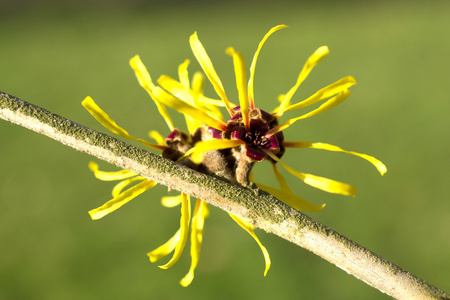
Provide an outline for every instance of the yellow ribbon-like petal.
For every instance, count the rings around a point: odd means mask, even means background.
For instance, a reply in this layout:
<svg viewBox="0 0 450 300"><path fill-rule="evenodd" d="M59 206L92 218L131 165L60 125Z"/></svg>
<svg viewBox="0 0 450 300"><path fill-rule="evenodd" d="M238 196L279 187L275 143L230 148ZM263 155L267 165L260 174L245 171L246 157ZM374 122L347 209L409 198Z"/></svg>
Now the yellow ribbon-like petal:
<svg viewBox="0 0 450 300"><path fill-rule="evenodd" d="M297 121L299 120L308 118L312 116L317 115L326 111L336 106L344 101L348 98L350 94L350 90L344 90L334 97L328 100L316 109L308 113L298 117L290 119L284 123L273 128L269 130L266 134L267 137L271 136L287 128Z"/></svg>
<svg viewBox="0 0 450 300"><path fill-rule="evenodd" d="M117 197L122 192L125 187L137 181L145 181L146 179L145 177L141 176L137 176L132 178L124 180L123 180L114 186L112 193L113 198Z"/></svg>
<svg viewBox="0 0 450 300"><path fill-rule="evenodd" d="M193 102L193 96L189 93L189 89L185 89L187 88L181 83L177 81L169 76L165 75L161 75L158 79L157 81L160 86L169 92L174 96L179 99L192 105L195 106Z"/></svg>
<svg viewBox="0 0 450 300"><path fill-rule="evenodd" d="M176 196L166 196L161 198L161 204L166 207L170 207L169 208L177 206L182 203L183 196L182 192L180 195Z"/></svg>
<svg viewBox="0 0 450 300"><path fill-rule="evenodd" d="M125 138L134 140L139 142L145 146L153 149L162 150L166 149L166 147L148 142L144 140L129 135L127 131L121 127L116 124L114 120L107 115L94 101L91 97L86 97L82 102L82 104L94 118L110 131L119 135Z"/></svg>
<svg viewBox="0 0 450 300"><path fill-rule="evenodd" d="M208 151L217 150L231 148L241 145L245 144L245 142L241 140L214 139L207 141L201 141L196 143L194 147L188 150L184 156L185 157L191 156L191 160L196 164L200 164L203 158L202 152L203 153Z"/></svg>
<svg viewBox="0 0 450 300"><path fill-rule="evenodd" d="M177 230L177 231L168 241L154 250L150 252L147 253L147 257L148 255L151 263L155 262L171 253L175 248L178 243L179 243L181 234L181 228Z"/></svg>
<svg viewBox="0 0 450 300"><path fill-rule="evenodd" d="M198 100L199 104L205 107L209 110L208 114L214 118L219 120L223 120L222 112L220 111L219 107L224 107L224 105L223 101L209 98L204 96L205 95L200 94ZM233 105L232 103L233 107L235 107L234 103Z"/></svg>
<svg viewBox="0 0 450 300"><path fill-rule="evenodd" d="M193 81L193 87L197 90L191 90L189 80L187 69L188 65L190 61L186 60L184 63L179 66L179 78L180 82L189 95L188 102L199 109L206 111L203 107L199 105L198 100L199 96L202 92L202 82L199 87L199 85L197 76L194 76ZM189 133L193 133L201 126L201 122L196 119L189 116L185 114L185 117ZM197 89L200 87L200 90Z"/></svg>
<svg viewBox="0 0 450 300"><path fill-rule="evenodd" d="M278 103L280 103L280 105L277 106L271 113L271 114L276 115L280 108L281 103L283 103L284 97L285 99L285 94L280 94L277 98ZM288 106L290 105L290 101L287 102L289 103L285 104Z"/></svg>
<svg viewBox="0 0 450 300"><path fill-rule="evenodd" d="M206 112L215 119L223 121L222 113L218 107L225 107L225 103L221 100L214 99L207 97L203 95L204 75L200 72L195 72L192 81L192 88L191 92L193 96L194 100L195 106L200 108ZM236 105L230 102L231 106L235 107Z"/></svg>
<svg viewBox="0 0 450 300"><path fill-rule="evenodd" d="M170 130L170 131L174 131L174 126L172 121L166 109L158 100L154 95L153 91L155 87L147 70L145 66L138 55L136 55L129 61L130 65L134 71L139 83L148 93L156 105L158 110L160 114L164 119Z"/></svg>
<svg viewBox="0 0 450 300"><path fill-rule="evenodd" d="M356 80L351 76L347 76L326 87L324 87L308 98L298 103L292 105L286 104L290 105L283 111L288 111L303 108L316 103L320 101L331 97L343 91L356 84ZM276 115L280 116L284 113L278 110Z"/></svg>
<svg viewBox="0 0 450 300"><path fill-rule="evenodd" d="M163 74L158 80L159 84L177 98L182 100L187 103L196 108L196 112L201 111L205 113L210 117L207 110L202 106L198 105L198 101L199 95L189 89L185 87L185 85ZM187 114L184 114L186 121L187 126L190 133L194 133L201 125L200 120L191 116Z"/></svg>
<svg viewBox="0 0 450 300"><path fill-rule="evenodd" d="M194 107L198 110L202 110L202 108L197 105L192 93L183 83L177 81L166 75L162 75L158 80L158 82L162 87L168 91L177 98L186 102ZM201 122L197 119L190 116L186 114L184 114L189 133L194 133L197 128L201 127Z"/></svg>
<svg viewBox="0 0 450 300"><path fill-rule="evenodd" d="M195 106L199 107L207 112L211 116L216 119L224 121L222 115L218 107L225 107L225 103L221 100L214 99L207 97L203 95L204 77L203 73L199 72L195 72L192 81L192 88L191 92L193 96L194 100ZM231 106L235 107L237 105L230 103Z"/></svg>
<svg viewBox="0 0 450 300"><path fill-rule="evenodd" d="M277 113L277 117L280 117L285 110L285 108L288 104L296 91L312 70L329 52L328 47L322 46L315 51L308 59L305 64L300 73L296 83L288 92L283 100Z"/></svg>
<svg viewBox="0 0 450 300"><path fill-rule="evenodd" d="M190 250L191 258L191 265L189 270L185 277L180 280L180 284L184 287L188 287L194 278L194 271L197 265L199 260L202 242L203 236L203 231L205 220L209 214L209 208L208 203L198 199L194 211L194 216L192 221L191 230L191 252Z"/></svg>
<svg viewBox="0 0 450 300"><path fill-rule="evenodd" d="M129 63L131 67L134 71L140 85L150 92L155 88L155 86L147 69L143 63L142 62L139 55L135 55L134 57L130 59Z"/></svg>
<svg viewBox="0 0 450 300"><path fill-rule="evenodd" d="M201 105L219 107L225 107L223 101L215 99L209 98L203 95L200 95L199 100L199 101ZM233 104L233 108L235 106L237 106ZM222 117L221 119L223 119Z"/></svg>
<svg viewBox="0 0 450 300"><path fill-rule="evenodd" d="M249 104L248 97L246 89L246 76L245 63L242 54L237 52L231 47L226 49L226 53L232 56L234 65L236 81L237 88L238 92L240 107L244 124L246 129L249 129L250 122L249 115Z"/></svg>
<svg viewBox="0 0 450 300"><path fill-rule="evenodd" d="M221 100L209 98L203 95L204 77L203 73L199 72L195 72L192 81L192 90L190 91L193 96L195 106L200 108L206 112L211 116L216 119L224 121L222 115L218 107L225 107L225 103ZM233 107L237 105L230 103Z"/></svg>
<svg viewBox="0 0 450 300"><path fill-rule="evenodd" d="M194 55L208 78L213 86L216 92L225 104L231 116L232 107L231 107L220 79L215 70L212 63L203 46L199 40L196 32L190 36L190 45Z"/></svg>
<svg viewBox="0 0 450 300"><path fill-rule="evenodd" d="M137 175L137 174L131 171L127 170L122 170L114 172L111 172L99 171L98 164L95 164L97 163L91 161L88 166L91 171L94 172L94 176L98 179L104 181L110 181L121 180L129 178Z"/></svg>
<svg viewBox="0 0 450 300"><path fill-rule="evenodd" d="M89 213L92 219L95 220L99 219L112 212L116 210L136 197L147 190L155 186L156 182L148 180L145 180L120 194L100 207L89 211Z"/></svg>
<svg viewBox="0 0 450 300"><path fill-rule="evenodd" d="M266 248L261 243L256 235L253 230L253 226L251 224L244 220L236 216L231 213L229 213L229 214L233 220L237 223L245 230L251 235L258 244L261 249L261 252L262 250L265 261L265 267L264 276L266 276L269 269L270 269L271 263L270 257L268 252Z"/></svg>
<svg viewBox="0 0 450 300"><path fill-rule="evenodd" d="M281 163L286 170L307 184L314 187L327 192L332 193L344 195L355 196L356 187L345 183L322 177L310 174L300 172L293 169L286 164L270 151L264 151L275 161Z"/></svg>
<svg viewBox="0 0 450 300"><path fill-rule="evenodd" d="M382 176L387 172L387 168L382 162L375 158L371 156L364 154L345 150L337 146L320 142L316 143L302 141L300 142L283 142L283 146L287 147L304 148L319 149L338 152L342 152L360 157L368 161L375 166Z"/></svg>
<svg viewBox="0 0 450 300"><path fill-rule="evenodd" d="M192 79L192 90L196 93L197 93L201 95L203 94L203 90L204 82L205 81L203 73L199 72L195 72ZM222 102L224 101L217 100L223 106L225 106L226 105Z"/></svg>
<svg viewBox="0 0 450 300"><path fill-rule="evenodd" d="M226 124L221 120L212 117L205 112L193 106L188 103L177 98L171 95L160 88L156 87L154 91L156 98L162 103L176 110L181 113L186 114L198 120L204 124L217 129L222 130L226 130Z"/></svg>
<svg viewBox="0 0 450 300"><path fill-rule="evenodd" d="M156 141L158 145L164 146L165 144L164 140L165 140L157 131L153 130L149 132L149 137L155 140Z"/></svg>
<svg viewBox="0 0 450 300"><path fill-rule="evenodd" d="M184 87L187 90L191 89L190 88L189 78L187 69L190 62L189 58L188 60L187 58L183 63L179 65L178 70L179 78L180 82Z"/></svg>
<svg viewBox="0 0 450 300"><path fill-rule="evenodd" d="M254 99L254 81L255 71L257 59L261 50L262 47L270 35L279 30L285 28L289 27L285 25L279 25L270 29L263 38L259 44L252 61L250 69L250 76L248 84L248 96L250 103L251 108L255 108Z"/></svg>
<svg viewBox="0 0 450 300"><path fill-rule="evenodd" d="M180 228L181 232L180 233L180 239L176 245L175 250L173 256L169 262L164 265L158 267L164 269L168 269L176 263L180 257L184 249L187 239L189 231L189 224L191 216L191 208L189 196L183 193L181 205L181 209Z"/></svg>

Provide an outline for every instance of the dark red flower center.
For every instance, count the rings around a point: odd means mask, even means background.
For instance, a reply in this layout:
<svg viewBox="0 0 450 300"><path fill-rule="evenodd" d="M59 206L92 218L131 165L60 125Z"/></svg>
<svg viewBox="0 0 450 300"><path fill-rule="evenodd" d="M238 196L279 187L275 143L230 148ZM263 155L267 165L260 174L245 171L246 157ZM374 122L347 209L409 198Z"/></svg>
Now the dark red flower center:
<svg viewBox="0 0 450 300"><path fill-rule="evenodd" d="M259 109L251 109L249 113L250 121L249 128L246 130L243 120L240 107L235 107L233 110L234 114L227 123L227 130L223 132L212 128L209 129L209 132L213 138L222 138L236 140L241 140L247 143L243 146L247 149L245 153L247 157L254 161L261 161L268 157L266 151L270 151L280 157L281 157L284 152L284 147L282 146L283 136L281 132L271 136L266 136L268 131L278 125L276 117L271 114Z"/></svg>

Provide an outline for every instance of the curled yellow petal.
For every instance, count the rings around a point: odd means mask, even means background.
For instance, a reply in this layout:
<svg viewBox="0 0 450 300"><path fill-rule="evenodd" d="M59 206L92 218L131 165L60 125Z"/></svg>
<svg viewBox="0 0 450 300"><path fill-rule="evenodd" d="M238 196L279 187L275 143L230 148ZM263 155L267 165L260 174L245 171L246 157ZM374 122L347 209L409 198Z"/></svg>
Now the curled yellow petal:
<svg viewBox="0 0 450 300"><path fill-rule="evenodd" d="M295 119L296 120L304 119L313 116L320 114L333 108L341 103L347 99L350 95L350 91L346 89L334 97L328 100L324 103L318 108L314 110Z"/></svg>
<svg viewBox="0 0 450 300"><path fill-rule="evenodd" d="M176 233L165 243L154 250L147 253L147 255L152 263L155 262L171 253L175 248L178 243L179 243L181 234L181 229L178 229Z"/></svg>
<svg viewBox="0 0 450 300"><path fill-rule="evenodd" d="M248 96L250 103L251 108L255 108L254 99L254 81L255 71L257 59L261 50L262 47L270 35L279 30L285 28L289 27L285 25L279 25L270 29L263 38L259 44L252 61L250 69L250 76L248 84Z"/></svg>
<svg viewBox="0 0 450 300"><path fill-rule="evenodd" d="M212 63L203 46L199 40L196 32L190 36L190 45L194 55L208 78L213 86L216 92L225 104L231 116L232 107L231 107L220 79L215 70Z"/></svg>
<svg viewBox="0 0 450 300"><path fill-rule="evenodd" d="M192 90L196 93L201 94L203 93L204 79L204 75L200 72L195 72L192 79ZM225 105L222 100L220 102L223 106Z"/></svg>
<svg viewBox="0 0 450 300"><path fill-rule="evenodd" d="M178 242L176 245L175 250L173 256L169 262L164 265L158 267L164 269L168 269L176 263L180 257L184 249L187 239L189 231L189 224L191 216L191 208L189 196L185 194L182 194L181 210L180 227L181 232L180 233L180 237Z"/></svg>
<svg viewBox="0 0 450 300"><path fill-rule="evenodd" d="M194 147L188 150L184 156L185 157L191 156L191 160L197 164L201 163L203 157L202 153L209 151L216 150L231 148L241 145L245 144L245 142L241 140L214 139L213 140L197 142Z"/></svg>
<svg viewBox="0 0 450 300"><path fill-rule="evenodd" d="M196 108L196 111L203 111L202 107L198 106L193 95L192 91L182 83L177 81L166 75L163 75L157 80L161 87L168 91L177 98L187 103ZM189 132L192 133L198 128L201 127L201 122L196 118L194 118L187 114L184 114Z"/></svg>
<svg viewBox="0 0 450 300"><path fill-rule="evenodd" d="M277 180L279 182L281 189L289 192L293 192L292 191L287 183L287 182L284 177L279 170L275 163L271 163L272 167Z"/></svg>
<svg viewBox="0 0 450 300"><path fill-rule="evenodd" d="M123 180L117 184L116 184L112 190L112 194L113 198L117 197L126 187L134 182L138 181L142 181L147 180L144 176L135 176L135 177Z"/></svg>
<svg viewBox="0 0 450 300"><path fill-rule="evenodd" d="M315 51L307 60L305 64L300 73L296 83L288 92L283 100L277 113L277 117L280 117L285 110L285 108L288 104L296 91L312 70L329 52L328 47L322 46Z"/></svg>
<svg viewBox="0 0 450 300"><path fill-rule="evenodd" d="M161 198L161 204L166 207L170 207L169 208L177 206L182 203L183 196L182 192L180 195L174 196L166 196Z"/></svg>
<svg viewBox="0 0 450 300"><path fill-rule="evenodd" d="M296 104L290 105L284 110L287 111L303 108L310 105L314 104L320 101L331 97L343 91L356 84L356 80L352 76L348 76L343 78L328 86L321 89L308 98ZM281 116L282 112L278 111L278 116Z"/></svg>
<svg viewBox="0 0 450 300"><path fill-rule="evenodd" d="M225 107L225 103L223 101L209 98L203 95L204 77L203 73L199 72L195 72L192 81L192 88L191 93L193 96L195 106L200 108L206 111L210 115L214 118L219 120L223 120L222 115L218 107Z"/></svg>
<svg viewBox="0 0 450 300"><path fill-rule="evenodd" d="M145 177L141 176L135 176L135 177L124 180L115 185L112 191L112 194L113 198L117 197L122 192L125 187L137 181L145 181L146 179Z"/></svg>
<svg viewBox="0 0 450 300"><path fill-rule="evenodd" d="M225 107L225 103L221 100L213 99L207 97L203 95L204 75L200 72L195 72L193 77L191 87L192 85L191 94L193 95L194 105L200 109L204 110L206 113L215 119L223 121L222 113L218 107ZM233 107L237 106L230 102L230 105Z"/></svg>
<svg viewBox="0 0 450 300"><path fill-rule="evenodd" d="M155 186L157 182L146 180L142 182L123 192L116 197L106 203L100 207L89 211L89 213L92 219L95 220L99 219L112 212L116 210L136 197L147 190Z"/></svg>
<svg viewBox="0 0 450 300"><path fill-rule="evenodd" d="M285 94L280 94L277 98L278 103L280 103L280 105L279 105L271 112L273 115L277 115L278 110L279 111L281 103L283 103L284 97L285 99ZM289 102L285 105L290 105L290 100Z"/></svg>
<svg viewBox="0 0 450 300"><path fill-rule="evenodd" d="M95 164L97 163L91 161L88 166L91 171L94 172L94 175L97 179L105 181L110 181L121 180L129 178L137 175L137 174L131 171L127 170L122 170L114 172L99 171L98 164Z"/></svg>
<svg viewBox="0 0 450 300"><path fill-rule="evenodd" d="M209 98L203 95L200 95L199 97L199 101L201 105L208 106L221 107L225 107L223 101L215 99ZM233 107L235 106L234 104Z"/></svg>
<svg viewBox="0 0 450 300"><path fill-rule="evenodd" d="M318 189L331 193L339 194L344 195L355 196L356 187L345 183L322 177L310 174L300 172L295 170L282 161L275 155L269 151L265 151L271 158L277 162L281 163L286 170L301 180L305 183Z"/></svg>
<svg viewBox="0 0 450 300"><path fill-rule="evenodd" d="M233 220L237 223L245 230L251 235L258 244L261 249L261 252L262 250L265 261L265 267L264 276L266 276L269 269L270 269L271 263L270 257L268 252L266 248L261 243L256 235L253 230L253 226L251 224L244 220L230 213L229 214Z"/></svg>
<svg viewBox="0 0 450 300"><path fill-rule="evenodd" d="M149 132L149 137L155 140L156 141L158 145L164 146L165 144L164 140L165 140L157 131L153 130Z"/></svg>
<svg viewBox="0 0 450 300"><path fill-rule="evenodd" d="M156 88L152 81L150 75L147 70L145 66L138 55L136 55L129 61L130 65L134 71L139 83L148 93L156 105L158 110L160 114L164 119L170 130L170 131L174 131L174 126L172 121L165 107L158 101L154 95L153 90Z"/></svg>
<svg viewBox="0 0 450 300"><path fill-rule="evenodd" d="M188 73L187 69L190 62L189 59L186 59L183 63L179 65L178 70L179 78L180 82L184 87L187 90L191 89L190 88Z"/></svg>
<svg viewBox="0 0 450 300"><path fill-rule="evenodd" d="M139 84L151 93L152 89L156 88L155 87L154 83L153 83L150 75L145 66L142 62L139 55L135 55L134 57L130 59L129 63L132 68L133 69L138 80Z"/></svg>
<svg viewBox="0 0 450 300"><path fill-rule="evenodd" d="M128 134L126 130L116 124L114 120L107 115L94 101L91 97L86 97L82 102L82 104L94 118L110 131L123 137L129 139L135 140L148 147L153 149L162 150L166 149L166 147L148 142L144 140L136 138Z"/></svg>
<svg viewBox="0 0 450 300"><path fill-rule="evenodd" d="M186 89L186 88L182 83L177 81L169 76L165 75L161 75L158 79L157 81L160 86L169 92L174 96L192 105L194 105L192 96L189 92L189 89Z"/></svg>
<svg viewBox="0 0 450 300"><path fill-rule="evenodd" d="M368 161L375 166L382 176L387 172L387 168L382 162L375 158L371 156L364 154L345 150L337 146L329 144L317 142L318 143L314 143L302 141L300 142L283 142L283 146L287 147L304 148L319 149L338 152L342 152L360 157Z"/></svg>
<svg viewBox="0 0 450 300"><path fill-rule="evenodd" d="M208 203L198 199L194 211L193 218L191 228L191 252L190 250L191 258L191 265L189 270L185 277L180 280L180 284L184 287L188 287L194 278L194 271L197 265L199 260L202 242L203 236L203 231L205 220L209 214L209 210Z"/></svg>
<svg viewBox="0 0 450 300"><path fill-rule="evenodd" d="M123 137L128 138L129 138L129 135L127 131L121 127L116 124L115 121L110 118L108 114L101 109L94 101L91 97L87 96L82 102L82 105L86 108L91 115L104 126L111 131Z"/></svg>
<svg viewBox="0 0 450 300"><path fill-rule="evenodd" d="M234 65L236 81L237 88L238 92L239 100L242 116L244 122L245 128L249 129L250 122L249 115L249 104L248 97L246 89L246 76L245 63L242 54L237 52L231 47L226 49L226 53L232 56Z"/></svg>
<svg viewBox="0 0 450 300"><path fill-rule="evenodd" d="M154 91L156 98L162 103L176 110L181 113L188 115L211 127L221 130L226 130L226 124L221 120L212 117L205 112L193 106L186 102L171 95L160 88L156 87Z"/></svg>
<svg viewBox="0 0 450 300"><path fill-rule="evenodd" d="M208 114L212 116L214 118L219 120L223 120L223 117L219 107L224 107L223 101L209 98L204 96L205 95L200 94L198 98L198 103L202 106L206 107L209 111ZM235 107L234 103L232 107Z"/></svg>
<svg viewBox="0 0 450 300"><path fill-rule="evenodd" d="M326 111L336 106L344 101L348 98L350 94L350 90L344 90L334 97L328 100L316 109L308 113L295 118L290 119L284 123L273 128L269 130L266 134L266 136L271 136L287 128L297 121L299 120L308 118L312 116L317 115Z"/></svg>

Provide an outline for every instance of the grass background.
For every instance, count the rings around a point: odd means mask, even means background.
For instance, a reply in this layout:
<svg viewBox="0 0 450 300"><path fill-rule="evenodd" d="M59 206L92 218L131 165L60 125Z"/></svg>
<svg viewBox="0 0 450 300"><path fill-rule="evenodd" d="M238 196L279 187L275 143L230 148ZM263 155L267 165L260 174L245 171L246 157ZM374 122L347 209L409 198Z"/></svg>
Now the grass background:
<svg viewBox="0 0 450 300"><path fill-rule="evenodd" d="M449 1L338 1L280 1L275 4L270 1L135 1L120 1L31 1L1 2L0 35L0 89L87 126L106 132L79 104L88 94L121 125L135 136L144 137L151 128L165 135L169 133L154 105L137 83L127 61L138 53L155 79L162 74L176 76L177 65L187 58L191 59L190 71L200 70L189 48L188 37L196 30L223 81L230 98L236 98L232 61L223 51L229 45L243 53L248 65L259 41L269 28L279 24L291 25L270 38L263 49L257 66L255 88L257 106L267 110L274 108L278 94L287 92L294 83L304 61L319 46L328 45L331 51L304 83L294 99L301 100L320 88L346 75L354 75L358 82L348 100L331 111L297 123L285 132L287 140L323 141L377 157L389 167L384 178L368 163L358 158L319 150L290 150L283 158L296 169L354 184L358 187L357 198L330 195L310 188L287 175L296 193L315 203L328 203L321 213L307 214L441 289L450 291L450 207L447 184L450 178L449 139L450 86L448 82L450 44ZM178 228L179 210L160 207L159 200L168 190L160 185L99 222L90 220L87 211L109 200L113 184L95 180L87 168L90 157L72 150L54 141L4 121L0 121L0 299L212 299L289 299L385 299L389 298L318 257L281 239L258 230L258 235L271 254L272 267L267 277L263 277L263 258L256 243L222 211L213 208L206 225L201 258L193 284L185 289L177 284L189 268L190 259L188 250L172 269L164 271L148 261L145 254L167 240ZM267 166L257 166L257 181L272 183ZM184 128L181 116L173 111L177 124ZM116 169L100 161L102 169ZM207 86L207 94L215 97L211 87ZM301 112L293 112L286 117L293 117Z"/></svg>

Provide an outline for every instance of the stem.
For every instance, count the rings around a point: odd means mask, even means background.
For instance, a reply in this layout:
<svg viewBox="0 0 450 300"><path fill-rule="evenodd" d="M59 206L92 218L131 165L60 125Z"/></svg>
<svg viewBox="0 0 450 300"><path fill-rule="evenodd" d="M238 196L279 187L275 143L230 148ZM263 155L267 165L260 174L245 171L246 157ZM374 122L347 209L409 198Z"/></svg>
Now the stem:
<svg viewBox="0 0 450 300"><path fill-rule="evenodd" d="M263 191L230 184L217 178L200 173L154 154L128 144L107 135L88 128L7 94L0 92L0 117L6 120L47 136L75 149L87 153L124 169L130 170L158 183L194 196L248 221L257 227L274 234L313 252L370 285L395 298L402 299L450 299L450 295L429 284L329 228L313 220L300 212L293 209Z"/></svg>

